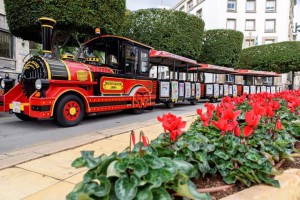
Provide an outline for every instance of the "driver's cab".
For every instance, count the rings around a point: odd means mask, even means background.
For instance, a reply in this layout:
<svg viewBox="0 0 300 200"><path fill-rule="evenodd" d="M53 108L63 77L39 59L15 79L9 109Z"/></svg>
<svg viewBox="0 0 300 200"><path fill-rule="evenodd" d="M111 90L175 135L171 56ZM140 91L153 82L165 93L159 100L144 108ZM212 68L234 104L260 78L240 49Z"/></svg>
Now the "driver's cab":
<svg viewBox="0 0 300 200"><path fill-rule="evenodd" d="M151 47L145 45L129 39L122 37L110 35L103 35L89 41L84 44L83 48L83 52L84 58L86 63L91 64L97 66L106 66L112 69L115 74L138 75L143 75L148 76L149 72L149 52Z"/></svg>

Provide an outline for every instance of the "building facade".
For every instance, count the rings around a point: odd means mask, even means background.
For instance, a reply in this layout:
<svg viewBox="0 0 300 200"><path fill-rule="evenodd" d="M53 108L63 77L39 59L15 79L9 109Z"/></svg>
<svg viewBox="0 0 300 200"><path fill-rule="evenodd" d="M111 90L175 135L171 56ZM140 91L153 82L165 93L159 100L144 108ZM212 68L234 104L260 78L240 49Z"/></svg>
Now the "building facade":
<svg viewBox="0 0 300 200"><path fill-rule="evenodd" d="M292 41L296 38L293 32L294 28L294 10L298 0L181 0L171 9L181 11L195 15L202 19L205 23L205 30L218 29L231 29L241 31L244 35L243 49L253 46L285 41ZM275 84L279 85L281 84L286 87L291 80L291 76L283 73L282 78L275 78ZM226 76L219 76L218 80L230 82L230 78L227 74ZM236 82L243 84L244 80L237 79ZM270 80L266 78L263 82L267 85ZM295 84L299 86L298 79Z"/></svg>
<svg viewBox="0 0 300 200"><path fill-rule="evenodd" d="M20 74L24 64L23 60L25 56L29 53L29 42L15 37L11 34L10 34L6 19L5 9L4 2L3 0L0 0L0 77L4 77L5 73L9 73L10 77L16 79L19 72Z"/></svg>
<svg viewBox="0 0 300 200"><path fill-rule="evenodd" d="M205 30L216 29L231 29L240 31L244 33L244 42L243 46L244 48L252 46L284 41L290 41L294 39L293 34L293 30L294 8L296 4L296 0L180 0L172 9L177 10L196 15L205 21Z"/></svg>

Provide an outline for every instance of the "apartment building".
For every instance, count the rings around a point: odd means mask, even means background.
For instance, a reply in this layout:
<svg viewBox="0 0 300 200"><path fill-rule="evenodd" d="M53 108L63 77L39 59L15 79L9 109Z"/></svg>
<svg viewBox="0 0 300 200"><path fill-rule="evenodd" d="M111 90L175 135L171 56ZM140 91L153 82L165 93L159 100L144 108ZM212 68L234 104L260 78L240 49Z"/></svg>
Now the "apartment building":
<svg viewBox="0 0 300 200"><path fill-rule="evenodd" d="M14 37L9 31L8 25L7 24L5 11L4 2L3 0L0 0L0 77L4 77L5 73L9 73L10 77L17 79L17 74L20 73L24 64L23 60L25 56L29 53L29 42L27 41L23 41L22 39Z"/></svg>
<svg viewBox="0 0 300 200"><path fill-rule="evenodd" d="M296 38L293 32L294 26L294 10L298 0L181 0L174 5L172 9L181 11L195 15L204 20L206 30L217 29L231 29L241 31L244 35L243 49L253 46L267 44L284 41L292 41ZM284 87L290 80L290 76L285 74L280 78L275 78L275 84L282 84ZM218 80L221 82L225 81L230 83L232 79L229 74L225 76L218 76ZM270 83L271 79L267 78L262 81L266 84ZM246 80L237 79L237 83L242 83Z"/></svg>
<svg viewBox="0 0 300 200"><path fill-rule="evenodd" d="M245 48L257 45L275 43L273 42L289 41L293 40L293 30L294 8L296 4L296 0L180 0L172 9L177 10L196 15L205 21L205 30L216 29L231 29L240 31L244 33L244 42L243 47Z"/></svg>

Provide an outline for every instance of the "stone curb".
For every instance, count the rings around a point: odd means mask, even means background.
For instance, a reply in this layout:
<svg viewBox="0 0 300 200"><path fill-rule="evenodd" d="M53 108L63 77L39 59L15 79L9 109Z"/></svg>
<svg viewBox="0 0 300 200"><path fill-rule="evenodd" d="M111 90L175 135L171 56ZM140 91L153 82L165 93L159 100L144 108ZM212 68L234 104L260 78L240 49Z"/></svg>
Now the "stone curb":
<svg viewBox="0 0 300 200"><path fill-rule="evenodd" d="M68 150L85 145L121 134L130 132L130 131L154 125L160 123L156 119L153 119L142 122L144 123L135 123L114 128L111 128L100 131L96 131L72 138L60 141L32 147L12 152L6 153L0 155L0 170L7 168L12 167L16 165L46 156ZM196 115L194 111L190 112L180 115L183 117L188 117Z"/></svg>

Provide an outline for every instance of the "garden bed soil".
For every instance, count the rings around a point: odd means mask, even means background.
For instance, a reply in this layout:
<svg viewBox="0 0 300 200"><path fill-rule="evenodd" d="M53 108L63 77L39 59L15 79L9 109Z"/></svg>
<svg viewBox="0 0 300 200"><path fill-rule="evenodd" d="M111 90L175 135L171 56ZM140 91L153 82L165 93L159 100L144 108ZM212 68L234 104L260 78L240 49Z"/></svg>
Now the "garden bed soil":
<svg viewBox="0 0 300 200"><path fill-rule="evenodd" d="M201 189L208 188L220 187L226 185L222 178L219 174L214 174L216 175L208 175L205 177L194 181L195 183L197 188ZM248 188L248 187L239 182L228 189L224 189L220 191L210 193L211 195L212 200L217 200L233 194ZM292 168L300 169L300 157L296 157L294 162L286 160L282 165L281 164L280 170L286 170ZM300 149L300 142L297 142L295 146L299 151Z"/></svg>

